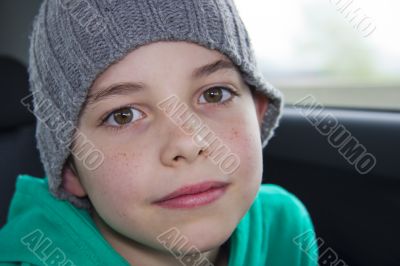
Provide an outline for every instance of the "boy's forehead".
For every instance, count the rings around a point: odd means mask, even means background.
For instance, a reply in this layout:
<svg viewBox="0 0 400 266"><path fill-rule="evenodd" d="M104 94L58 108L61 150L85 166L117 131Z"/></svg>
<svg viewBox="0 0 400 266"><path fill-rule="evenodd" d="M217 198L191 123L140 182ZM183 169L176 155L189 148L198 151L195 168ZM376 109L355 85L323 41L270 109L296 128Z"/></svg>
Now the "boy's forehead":
<svg viewBox="0 0 400 266"><path fill-rule="evenodd" d="M152 78L160 78L152 73L152 63L156 64L159 62L147 62L144 57L137 57L138 52L145 51L140 47L137 51L133 51L120 61L113 65L97 78L90 89L86 103L90 105L95 103L110 96L118 94L128 94L145 91L147 88L145 82L141 82L142 78L139 73L150 73ZM240 74L237 66L226 56L219 52L202 47L196 44L178 43L167 43L157 43L149 46L153 51L159 48L167 46L167 51L173 51L178 56L183 56L182 51L177 49L184 47L189 48L185 53L192 53L199 52L200 56L204 51L208 56L205 58L196 55L192 57L184 59L186 64L178 74L186 73L187 77L193 80L198 80L219 72L226 71L236 72L235 74ZM148 70L141 69L135 72L133 66L138 68L142 67ZM155 56L152 53L146 54L143 55ZM164 65L170 65L169 61ZM158 60L163 60L166 58L161 58ZM169 59L171 56L167 56Z"/></svg>
<svg viewBox="0 0 400 266"><path fill-rule="evenodd" d="M167 70L172 68L175 66L183 65L186 71L194 70L208 64L221 60L232 63L229 57L216 50L210 49L197 44L183 41L161 41L147 44L133 50L126 55L121 59L112 64L95 80L94 84L98 83L102 83L124 73L131 75L135 75L135 73L143 73L151 71L155 68L159 67Z"/></svg>

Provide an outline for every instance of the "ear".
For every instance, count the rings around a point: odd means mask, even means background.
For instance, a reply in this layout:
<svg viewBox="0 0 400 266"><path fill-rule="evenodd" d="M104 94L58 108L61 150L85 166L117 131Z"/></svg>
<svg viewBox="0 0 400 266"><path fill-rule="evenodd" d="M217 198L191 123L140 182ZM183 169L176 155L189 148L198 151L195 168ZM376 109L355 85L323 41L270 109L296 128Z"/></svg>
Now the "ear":
<svg viewBox="0 0 400 266"><path fill-rule="evenodd" d="M261 93L256 91L252 93L256 110L259 126L261 127L263 120L265 114L268 109L269 104L269 100L268 97Z"/></svg>
<svg viewBox="0 0 400 266"><path fill-rule="evenodd" d="M64 166L62 173L63 187L65 190L74 195L78 197L83 197L87 195L86 191L82 185L76 170L75 169L74 165L71 163L67 162Z"/></svg>

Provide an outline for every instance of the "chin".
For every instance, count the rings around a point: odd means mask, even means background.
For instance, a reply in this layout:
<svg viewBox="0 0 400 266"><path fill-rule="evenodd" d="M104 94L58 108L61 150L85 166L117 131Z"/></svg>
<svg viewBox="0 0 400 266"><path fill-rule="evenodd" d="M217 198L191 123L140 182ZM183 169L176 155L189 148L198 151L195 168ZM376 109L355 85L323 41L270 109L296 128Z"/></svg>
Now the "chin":
<svg viewBox="0 0 400 266"><path fill-rule="evenodd" d="M237 223L233 222L229 225L225 220L221 219L218 221L210 221L206 223L199 224L199 223L188 226L183 226L176 231L179 232L179 237L181 238L181 242L186 244L182 246L181 253L184 248L186 252L194 247L201 252L206 252L216 248L220 246L229 239L233 231L236 227Z"/></svg>

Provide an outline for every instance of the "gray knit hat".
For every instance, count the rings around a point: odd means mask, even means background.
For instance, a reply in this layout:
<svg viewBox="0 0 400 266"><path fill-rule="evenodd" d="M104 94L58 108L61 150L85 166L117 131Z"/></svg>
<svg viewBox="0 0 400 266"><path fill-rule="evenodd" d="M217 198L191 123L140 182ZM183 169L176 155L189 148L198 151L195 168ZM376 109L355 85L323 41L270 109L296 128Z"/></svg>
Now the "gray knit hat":
<svg viewBox="0 0 400 266"><path fill-rule="evenodd" d="M36 135L41 158L48 179L51 193L58 198L67 199L79 207L88 206L89 200L75 197L63 189L61 175L63 167L70 154L71 145L78 122L79 115L91 85L99 74L103 72L113 63L121 59L132 50L148 43L159 41L186 41L196 43L210 49L215 49L229 57L242 73L245 82L256 90L268 96L270 100L269 108L264 118L261 133L264 148L277 126L282 106L282 98L281 93L265 81L258 69L247 32L232 0L44 0L35 21L31 41L29 64L30 82L34 105L34 112L38 121Z"/></svg>

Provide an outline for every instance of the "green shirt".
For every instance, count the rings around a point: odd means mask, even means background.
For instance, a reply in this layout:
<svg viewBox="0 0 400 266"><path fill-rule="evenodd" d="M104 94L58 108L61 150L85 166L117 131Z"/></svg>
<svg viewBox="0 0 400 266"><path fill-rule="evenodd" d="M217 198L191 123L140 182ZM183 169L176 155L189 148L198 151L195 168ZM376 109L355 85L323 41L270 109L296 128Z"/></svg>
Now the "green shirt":
<svg viewBox="0 0 400 266"><path fill-rule="evenodd" d="M86 210L76 208L67 201L58 200L49 193L47 179L36 178L22 174L17 180L16 189L9 211L7 224L0 230L0 265L61 265L65 266L80 265L100 265L109 266L130 265L127 261L116 252L100 234ZM305 208L297 198L283 189L275 185L262 185L251 207L242 219L230 237L229 266L258 266L262 265L273 266L306 266L317 265L318 256L313 228L310 218Z"/></svg>

